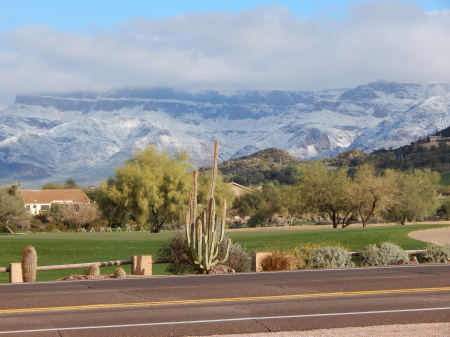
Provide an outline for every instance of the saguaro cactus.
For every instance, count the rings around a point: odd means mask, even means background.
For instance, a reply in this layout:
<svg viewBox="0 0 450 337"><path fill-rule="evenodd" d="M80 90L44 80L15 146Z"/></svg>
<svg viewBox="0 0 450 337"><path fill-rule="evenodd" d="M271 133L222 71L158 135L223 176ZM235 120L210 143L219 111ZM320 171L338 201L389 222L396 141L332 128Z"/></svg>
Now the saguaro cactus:
<svg viewBox="0 0 450 337"><path fill-rule="evenodd" d="M193 173L193 189L190 195L190 200L189 209L186 213L186 231L187 245L193 261L197 269L202 273L208 273L211 267L226 261L231 243L230 238L227 241L225 257L221 260L218 259L220 242L224 239L224 235L226 211L226 201L223 199L222 206L221 219L219 223L215 208L215 200L214 195L217 172L219 142L215 142L211 184L210 187L210 196L207 211L203 210L199 218L197 218L197 195L198 187L197 183L198 173L195 169Z"/></svg>
<svg viewBox="0 0 450 337"><path fill-rule="evenodd" d="M27 246L24 250L22 256L22 276L23 282L35 282L36 280L37 255L37 253L34 247L32 246Z"/></svg>

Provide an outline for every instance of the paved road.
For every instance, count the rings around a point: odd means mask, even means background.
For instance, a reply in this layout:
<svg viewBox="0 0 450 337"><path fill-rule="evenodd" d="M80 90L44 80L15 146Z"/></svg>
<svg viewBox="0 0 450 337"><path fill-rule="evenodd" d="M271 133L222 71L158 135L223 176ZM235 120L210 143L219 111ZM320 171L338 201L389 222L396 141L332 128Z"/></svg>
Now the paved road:
<svg viewBox="0 0 450 337"><path fill-rule="evenodd" d="M305 330L323 328L394 324L448 322L450 318L450 265L421 265L375 268L357 268L338 270L297 271L291 272L225 275L154 277L119 280L106 280L0 285L0 335L29 336L202 336L217 334L226 334L256 332Z"/></svg>

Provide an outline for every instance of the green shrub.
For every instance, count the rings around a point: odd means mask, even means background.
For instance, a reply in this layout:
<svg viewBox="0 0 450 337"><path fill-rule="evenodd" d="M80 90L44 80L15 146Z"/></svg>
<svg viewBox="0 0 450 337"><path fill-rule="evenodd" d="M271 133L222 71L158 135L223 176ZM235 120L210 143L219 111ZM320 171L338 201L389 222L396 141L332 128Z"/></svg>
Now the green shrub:
<svg viewBox="0 0 450 337"><path fill-rule="evenodd" d="M450 257L450 245L447 245L431 244L427 246L426 250L427 250L423 255L424 259L431 263L442 263L442 262L446 263L449 261Z"/></svg>
<svg viewBox="0 0 450 337"><path fill-rule="evenodd" d="M9 228L12 232L16 233L20 231L19 230L17 226L13 224L9 224L7 229L7 226L0 223L0 233L11 233L8 229Z"/></svg>
<svg viewBox="0 0 450 337"><path fill-rule="evenodd" d="M304 269L309 268L309 266L308 262L311 255L313 251L320 248L320 246L319 245L311 244L306 244L306 245L298 247L296 247L290 251L291 255L293 256L295 265L297 269Z"/></svg>
<svg viewBox="0 0 450 337"><path fill-rule="evenodd" d="M309 257L307 261L307 265L311 268L340 268L355 267L354 263L352 262L347 250L341 247L326 246L326 247L314 249L310 251Z"/></svg>
<svg viewBox="0 0 450 337"><path fill-rule="evenodd" d="M263 271L282 271L291 270L295 269L295 261L293 255L286 252L276 250L270 254L266 256L261 260L260 265Z"/></svg>
<svg viewBox="0 0 450 337"><path fill-rule="evenodd" d="M294 258L297 269L316 268L339 268L354 267L354 264L351 260L348 250L340 246L325 246L321 247L320 245L308 245L294 248L291 252Z"/></svg>
<svg viewBox="0 0 450 337"><path fill-rule="evenodd" d="M370 266L389 265L405 263L409 263L409 255L403 250L398 246L392 243L384 242L378 247L374 244L364 247L360 254L360 258L359 260L361 265Z"/></svg>

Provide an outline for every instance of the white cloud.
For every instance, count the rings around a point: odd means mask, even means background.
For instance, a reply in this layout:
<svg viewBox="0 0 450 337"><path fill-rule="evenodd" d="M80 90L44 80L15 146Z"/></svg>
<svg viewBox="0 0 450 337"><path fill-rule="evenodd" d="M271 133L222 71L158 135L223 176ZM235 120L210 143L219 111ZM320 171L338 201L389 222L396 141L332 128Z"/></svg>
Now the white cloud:
<svg viewBox="0 0 450 337"><path fill-rule="evenodd" d="M191 13L160 20L140 18L124 22L113 31L98 31L82 34L57 31L45 26L23 26L0 37L0 105L11 104L15 94L79 90L101 90L126 86L139 87L166 86L183 89L316 89L353 86L378 79L449 82L450 76L450 10L427 12L412 4L393 0L379 0L354 3L348 7L348 16L342 19L296 19L287 8L275 5L257 8L239 13Z"/></svg>

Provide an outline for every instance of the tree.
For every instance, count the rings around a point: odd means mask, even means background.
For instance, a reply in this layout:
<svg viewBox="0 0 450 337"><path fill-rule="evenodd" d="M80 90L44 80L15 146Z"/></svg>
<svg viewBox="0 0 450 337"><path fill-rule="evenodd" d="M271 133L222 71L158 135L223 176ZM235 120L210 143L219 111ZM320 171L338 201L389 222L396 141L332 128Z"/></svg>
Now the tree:
<svg viewBox="0 0 450 337"><path fill-rule="evenodd" d="M272 221L275 213L280 213L282 210L282 196L279 188L272 185L264 185L262 188L250 193L245 194L235 199L235 202L232 207L238 212L240 216L244 216L251 215L253 221L250 218L249 225L258 226L263 226Z"/></svg>
<svg viewBox="0 0 450 337"><path fill-rule="evenodd" d="M61 184L53 183L47 183L43 185L42 186L42 190L48 190L63 189L63 186Z"/></svg>
<svg viewBox="0 0 450 337"><path fill-rule="evenodd" d="M329 168L320 163L315 163L311 165L306 165L301 168L298 187L298 192L307 207L306 210L310 212L317 212L321 214L329 216L333 224L333 228L337 228L340 222L344 228L356 219L356 206L351 195L353 188L353 184L352 180L348 175L346 168L338 168L340 169Z"/></svg>
<svg viewBox="0 0 450 337"><path fill-rule="evenodd" d="M280 191L282 196L281 200L282 210L283 214L285 215L290 226L292 226L294 222L294 219L299 217L303 214L307 212L307 206L303 197L298 190L298 186L290 185L280 185Z"/></svg>
<svg viewBox="0 0 450 337"><path fill-rule="evenodd" d="M354 188L353 197L357 204L358 215L362 222L363 227L366 227L370 220L383 212L392 202L396 191L396 187L394 181L390 175L384 175L379 172L377 172L374 166L370 164L364 164L356 170L354 181Z"/></svg>
<svg viewBox="0 0 450 337"><path fill-rule="evenodd" d="M225 183L222 177L219 172L217 172L215 186L215 191L216 211L220 217L221 215L221 201L226 199L227 205L232 205L235 196L229 184ZM206 172L199 172L198 177L198 198L197 202L199 206L205 207L208 205L211 181L211 175Z"/></svg>
<svg viewBox="0 0 450 337"><path fill-rule="evenodd" d="M149 146L145 150L139 151L123 166L116 170L115 178L109 180L105 185L105 198L110 201L116 210L122 214L128 214L143 226L149 226L155 231L159 231L164 224L173 221L182 221L184 211L179 205L187 205L190 183L188 156L184 153L176 153L172 159L166 152L160 153L153 147ZM104 201L100 203L104 214L107 209L108 202Z"/></svg>
<svg viewBox="0 0 450 337"><path fill-rule="evenodd" d="M63 187L65 189L77 189L79 188L75 181L73 179L69 178L64 184Z"/></svg>
<svg viewBox="0 0 450 337"><path fill-rule="evenodd" d="M395 193L392 202L387 208L385 217L389 219L397 222L403 225L408 221L414 221L425 217L435 212L438 207L436 196L437 185L440 179L440 175L436 172L428 170L420 170L416 169L406 172L402 172L389 170L385 173L391 177L396 185Z"/></svg>
<svg viewBox="0 0 450 337"><path fill-rule="evenodd" d="M66 204L62 205L61 210L61 215L64 222L74 226L77 231L84 225L88 224L95 221L99 219L101 214L96 205L91 203L75 203L73 204Z"/></svg>
<svg viewBox="0 0 450 337"><path fill-rule="evenodd" d="M3 223L5 225L10 225L8 224L19 226L23 228L28 226L30 219L30 215L26 209L24 203L23 197L21 196L17 186L13 185L14 186L0 188L0 223Z"/></svg>

